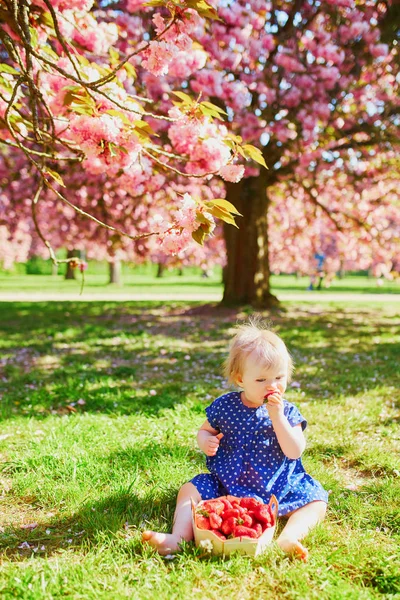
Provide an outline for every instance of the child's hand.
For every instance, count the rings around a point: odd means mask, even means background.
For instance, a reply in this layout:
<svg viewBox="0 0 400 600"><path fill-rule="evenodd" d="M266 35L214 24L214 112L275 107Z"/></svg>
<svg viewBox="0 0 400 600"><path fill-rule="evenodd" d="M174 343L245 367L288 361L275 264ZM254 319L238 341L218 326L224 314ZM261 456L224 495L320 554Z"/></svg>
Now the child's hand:
<svg viewBox="0 0 400 600"><path fill-rule="evenodd" d="M274 417L280 416L284 414L284 410L283 395L280 390L275 390L273 393L269 393L266 397L266 405L269 415L271 419Z"/></svg>
<svg viewBox="0 0 400 600"><path fill-rule="evenodd" d="M208 437L204 445L204 450L203 448L204 453L208 456L213 456L217 453L220 441L223 436L223 433L219 433L218 435Z"/></svg>

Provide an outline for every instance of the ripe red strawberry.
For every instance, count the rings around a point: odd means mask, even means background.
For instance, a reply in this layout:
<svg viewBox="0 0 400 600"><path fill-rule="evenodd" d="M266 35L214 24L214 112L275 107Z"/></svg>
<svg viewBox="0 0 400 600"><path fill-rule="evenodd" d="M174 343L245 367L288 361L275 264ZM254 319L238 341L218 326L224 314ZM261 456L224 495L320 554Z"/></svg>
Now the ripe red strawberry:
<svg viewBox="0 0 400 600"><path fill-rule="evenodd" d="M238 509L230 509L223 512L222 515L223 520L229 519L229 518L233 517L238 518L240 515L240 513Z"/></svg>
<svg viewBox="0 0 400 600"><path fill-rule="evenodd" d="M226 536L217 529L212 529L211 531L218 537L222 540L226 540L227 539Z"/></svg>
<svg viewBox="0 0 400 600"><path fill-rule="evenodd" d="M242 498L240 501L240 505L245 508L249 510L254 510L257 506L262 505L262 502L254 498L250 497Z"/></svg>
<svg viewBox="0 0 400 600"><path fill-rule="evenodd" d="M227 495L226 498L231 504L234 502L240 503L240 498L235 496L229 495Z"/></svg>
<svg viewBox="0 0 400 600"><path fill-rule="evenodd" d="M234 528L233 532L233 536L236 537L249 537L255 539L258 537L256 531L250 527L246 527L242 525L239 525Z"/></svg>
<svg viewBox="0 0 400 600"><path fill-rule="evenodd" d="M240 516L239 521L242 521L241 525L242 524L247 527L252 527L253 523L253 520L251 516L247 513L244 514Z"/></svg>
<svg viewBox="0 0 400 600"><path fill-rule="evenodd" d="M224 510L227 510L232 508L232 504L231 503L227 498L226 496L221 496L216 499L224 504Z"/></svg>
<svg viewBox="0 0 400 600"><path fill-rule="evenodd" d="M238 502L234 502L232 503L232 507L234 510L238 510L240 515L244 514L246 511L246 509L241 506Z"/></svg>
<svg viewBox="0 0 400 600"><path fill-rule="evenodd" d="M257 536L257 538L261 536L263 532L263 529L261 524L257 522L253 524L252 529L256 532Z"/></svg>
<svg viewBox="0 0 400 600"><path fill-rule="evenodd" d="M230 535L237 524L237 518L233 517L227 518L229 519L224 520L221 526L221 530L226 536Z"/></svg>
<svg viewBox="0 0 400 600"><path fill-rule="evenodd" d="M222 517L217 514L213 512L210 512L209 514L209 518L211 529L219 529L222 524Z"/></svg>
<svg viewBox="0 0 400 600"><path fill-rule="evenodd" d="M253 512L256 519L263 524L271 524L272 521L270 512L269 507L268 505L263 505L256 507Z"/></svg>
<svg viewBox="0 0 400 600"><path fill-rule="evenodd" d="M223 512L225 508L224 503L223 504L220 500L214 499L210 500L208 500L204 501L203 506L204 509L209 512L214 512L219 515Z"/></svg>
<svg viewBox="0 0 400 600"><path fill-rule="evenodd" d="M209 530L211 529L210 522L209 518L204 516L200 514L196 514L195 519L196 526L200 529L205 530Z"/></svg>

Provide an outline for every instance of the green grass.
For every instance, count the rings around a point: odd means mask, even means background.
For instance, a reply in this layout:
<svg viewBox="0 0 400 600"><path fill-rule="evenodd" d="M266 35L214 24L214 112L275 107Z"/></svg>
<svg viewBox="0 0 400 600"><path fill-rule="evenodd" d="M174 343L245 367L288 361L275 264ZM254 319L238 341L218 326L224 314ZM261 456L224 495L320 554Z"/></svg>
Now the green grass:
<svg viewBox="0 0 400 600"><path fill-rule="evenodd" d="M105 265L97 264L89 265L89 269L85 274L83 296L103 293L119 295L156 293L165 294L172 298L177 294L182 293L196 295L200 299L208 294L215 294L216 299L222 296L223 288L222 283L222 275L220 269L215 268L211 276L207 278L202 277L199 269L193 268L184 270L183 276L179 275L176 269L166 272L160 279L155 276L156 266L132 268L125 264L123 270L123 286L108 285L108 277ZM28 275L0 272L0 292L13 293L36 293L79 294L81 286L80 274L76 274L78 279L66 281L62 275L55 276L47 275ZM376 280L365 276L349 275L342 279L335 278L328 289L312 292L316 296L329 292L356 293L362 294L369 293L379 294L386 293L400 294L400 280L390 281L384 280L382 287L377 287ZM309 284L309 277L297 277L293 275L274 275L271 279L272 293L289 295L293 293L306 292Z"/></svg>
<svg viewBox="0 0 400 600"><path fill-rule="evenodd" d="M145 527L169 531L178 487L204 468L204 458L196 448L195 433L204 419L204 406L226 389L220 371L233 324L247 313L191 303L56 302L0 304L0 415L3 421L0 437L0 501L1 525L0 596L1 600L99 599L172 600L184 598L205 599L371 599L400 597L399 563L400 559L400 461L398 456L400 411L399 376L399 307L394 303L364 305L287 303L286 311L270 317L292 352L296 367L294 379L301 386L288 389L287 399L296 403L309 422L308 446L303 459L307 469L331 492L327 519L305 540L311 556L309 564L291 562L273 545L264 556L253 559L237 556L227 559L203 557L191 543L172 561L165 560L140 544L140 531Z"/></svg>

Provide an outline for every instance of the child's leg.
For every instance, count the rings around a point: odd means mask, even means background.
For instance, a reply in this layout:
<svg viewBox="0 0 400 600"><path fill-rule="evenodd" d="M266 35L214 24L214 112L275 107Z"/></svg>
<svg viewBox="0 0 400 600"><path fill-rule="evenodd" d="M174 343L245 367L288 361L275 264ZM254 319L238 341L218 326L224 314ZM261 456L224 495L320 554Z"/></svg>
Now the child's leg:
<svg viewBox="0 0 400 600"><path fill-rule="evenodd" d="M191 497L196 505L200 502L201 497L197 489L192 483L188 482L182 486L178 494L174 518L172 533L168 534L148 530L142 533L142 540L147 542L155 548L160 554L165 555L173 553L179 549L179 544L182 540L189 541L193 539Z"/></svg>
<svg viewBox="0 0 400 600"><path fill-rule="evenodd" d="M284 551L297 557L304 561L308 560L308 551L300 542L314 526L323 520L326 512L326 503L322 501L313 501L290 514L287 522L277 541L278 544Z"/></svg>

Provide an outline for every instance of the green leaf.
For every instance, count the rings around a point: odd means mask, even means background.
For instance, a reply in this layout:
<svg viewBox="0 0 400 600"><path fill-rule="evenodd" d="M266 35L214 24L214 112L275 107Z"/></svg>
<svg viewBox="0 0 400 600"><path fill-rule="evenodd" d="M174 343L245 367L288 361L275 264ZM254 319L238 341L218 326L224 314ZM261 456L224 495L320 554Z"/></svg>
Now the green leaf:
<svg viewBox="0 0 400 600"><path fill-rule="evenodd" d="M3 63L1 63L0 66L0 72L7 73L15 75L19 75L19 72L13 67L7 64Z"/></svg>
<svg viewBox="0 0 400 600"><path fill-rule="evenodd" d="M203 245L204 243L204 241L207 235L206 233L201 226L198 229L192 232L192 237L198 244Z"/></svg>
<svg viewBox="0 0 400 600"><path fill-rule="evenodd" d="M183 92L179 91L175 92L171 92L175 95L181 99L184 103L184 104L188 104L190 105L194 103L193 99L187 94Z"/></svg>
<svg viewBox="0 0 400 600"><path fill-rule="evenodd" d="M234 217L227 211L222 208L220 208L216 206L215 206L209 210L215 217L220 219L229 224L233 225L238 228L235 221Z"/></svg>
<svg viewBox="0 0 400 600"><path fill-rule="evenodd" d="M48 167L46 167L44 172L57 182L57 183L63 187L66 187L63 181L63 180L59 174Z"/></svg>
<svg viewBox="0 0 400 600"><path fill-rule="evenodd" d="M49 46L42 46L41 49L43 55L43 53L46 54L48 58L49 57L53 59L54 61L58 61L59 57Z"/></svg>
<svg viewBox="0 0 400 600"><path fill-rule="evenodd" d="M190 8L192 8L197 11L200 16L213 20L217 20L221 21L216 10L209 4L204 0L186 0L186 5Z"/></svg>
<svg viewBox="0 0 400 600"><path fill-rule="evenodd" d="M254 146L249 144L244 144L243 149L248 157L249 157L266 168L268 168L263 157L262 153L260 149Z"/></svg>
<svg viewBox="0 0 400 600"><path fill-rule="evenodd" d="M133 123L135 130L139 130L139 133L148 135L149 136L153 135L159 137L154 131L148 123L142 120L134 120Z"/></svg>
<svg viewBox="0 0 400 600"><path fill-rule="evenodd" d="M223 114L227 115L228 113L219 107L214 104L207 101L200 102L202 103L200 104L203 105L220 113Z"/></svg>
<svg viewBox="0 0 400 600"><path fill-rule="evenodd" d="M226 200L224 199L218 198L207 202L207 206L210 205L215 205L229 212L230 213L242 216L242 214L238 212L236 208L233 204Z"/></svg>
<svg viewBox="0 0 400 600"><path fill-rule="evenodd" d="M220 120L222 121L224 120L222 116L217 112L203 105L203 103L199 105L199 108L203 115L209 117L215 118Z"/></svg>
<svg viewBox="0 0 400 600"><path fill-rule="evenodd" d="M71 112L78 114L85 115L93 116L94 112L91 106L79 105L72 104L71 107Z"/></svg>
<svg viewBox="0 0 400 600"><path fill-rule="evenodd" d="M40 17L40 22L47 27L53 29L54 31L54 24L53 19L50 12L43 12Z"/></svg>
<svg viewBox="0 0 400 600"><path fill-rule="evenodd" d="M148 7L155 6L163 6L167 3L163 0L148 0L147 2L143 3L143 6L150 6Z"/></svg>
<svg viewBox="0 0 400 600"><path fill-rule="evenodd" d="M31 39L30 41L33 48L36 49L38 45L38 41L39 39L37 30L32 27L29 26L30 37Z"/></svg>
<svg viewBox="0 0 400 600"><path fill-rule="evenodd" d="M124 67L129 76L133 77L132 78L132 79L136 79L137 78L137 74L136 70L133 65L128 62L126 63L125 63Z"/></svg>

